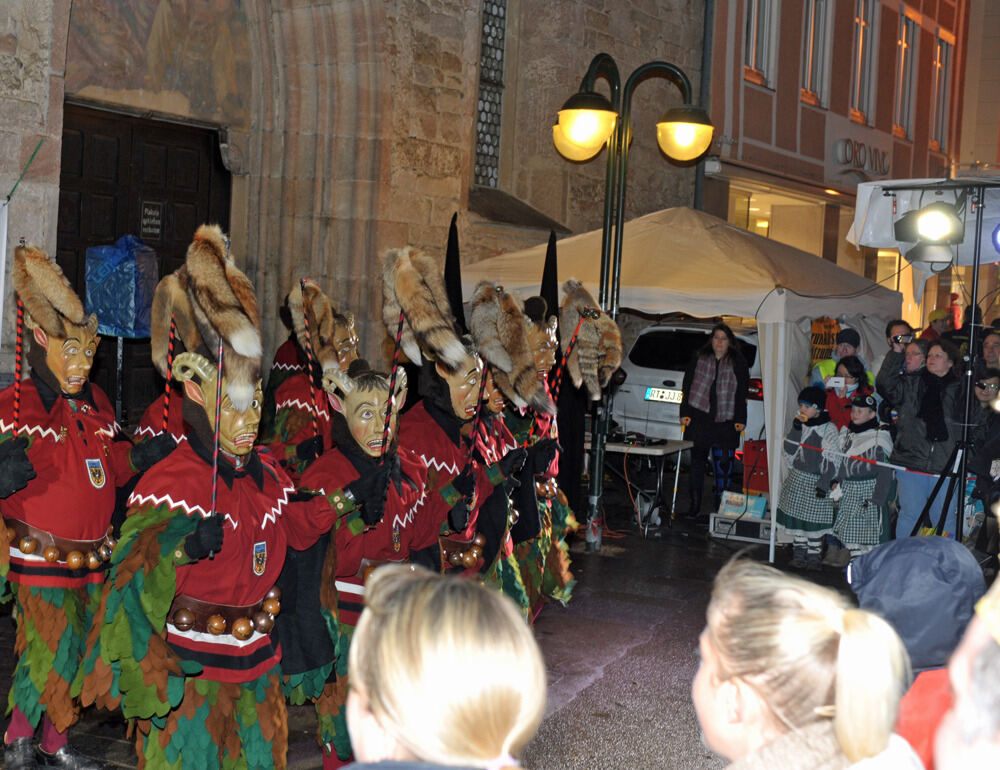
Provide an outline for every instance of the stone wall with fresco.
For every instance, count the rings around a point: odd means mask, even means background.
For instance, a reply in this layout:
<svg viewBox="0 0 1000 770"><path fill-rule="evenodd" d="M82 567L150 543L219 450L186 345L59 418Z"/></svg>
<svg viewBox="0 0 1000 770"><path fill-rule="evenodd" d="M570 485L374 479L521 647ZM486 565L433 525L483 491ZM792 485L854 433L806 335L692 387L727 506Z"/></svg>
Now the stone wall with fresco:
<svg viewBox="0 0 1000 770"><path fill-rule="evenodd" d="M246 16L241 3L222 0L119 0L113 3L74 2L71 9L67 42L66 93L68 97L165 115L246 128L249 120L250 48Z"/></svg>

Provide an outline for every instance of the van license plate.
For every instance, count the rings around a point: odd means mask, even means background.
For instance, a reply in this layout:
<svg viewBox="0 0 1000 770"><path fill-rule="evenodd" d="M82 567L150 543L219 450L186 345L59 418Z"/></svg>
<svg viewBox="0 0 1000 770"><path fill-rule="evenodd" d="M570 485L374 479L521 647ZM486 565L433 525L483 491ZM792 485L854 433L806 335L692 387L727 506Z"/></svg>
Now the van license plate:
<svg viewBox="0 0 1000 770"><path fill-rule="evenodd" d="M651 387L647 387L645 395L645 400L655 401L680 404L682 402L683 392L679 389L670 389Z"/></svg>

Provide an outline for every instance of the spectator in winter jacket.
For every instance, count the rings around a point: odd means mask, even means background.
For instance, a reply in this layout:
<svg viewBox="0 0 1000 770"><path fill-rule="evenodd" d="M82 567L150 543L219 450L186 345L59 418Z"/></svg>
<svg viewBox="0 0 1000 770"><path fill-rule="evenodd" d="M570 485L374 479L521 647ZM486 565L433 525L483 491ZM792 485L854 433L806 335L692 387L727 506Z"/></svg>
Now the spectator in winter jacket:
<svg viewBox="0 0 1000 770"><path fill-rule="evenodd" d="M856 356L860 359L861 336L857 330L849 328L845 328L840 330L836 336L833 356L817 363L813 369L810 380L810 384L816 385L826 388L828 379L835 374L837 363L847 356ZM874 377L870 371L866 373L869 384L874 384Z"/></svg>
<svg viewBox="0 0 1000 770"><path fill-rule="evenodd" d="M909 536L915 526L940 474L950 469L949 460L960 437L963 412L962 382L952 369L959 353L946 340L938 340L930 343L925 368L912 373L904 372L902 366L905 355L902 343L895 343L892 350L886 357L877 380L878 391L895 405L899 413L896 438L890 461L908 470L897 474L900 509L895 532L897 538ZM929 511L931 522L936 525L943 509L945 494L940 490ZM953 508L949 513L944 531L955 533L955 518Z"/></svg>

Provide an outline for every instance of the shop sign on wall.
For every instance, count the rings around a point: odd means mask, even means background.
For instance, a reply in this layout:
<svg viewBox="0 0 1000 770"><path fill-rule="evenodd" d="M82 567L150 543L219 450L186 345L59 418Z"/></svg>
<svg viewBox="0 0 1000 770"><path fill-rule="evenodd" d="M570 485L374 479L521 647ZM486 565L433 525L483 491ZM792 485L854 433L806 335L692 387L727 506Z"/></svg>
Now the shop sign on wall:
<svg viewBox="0 0 1000 770"><path fill-rule="evenodd" d="M872 176L888 176L890 169L890 159L889 152L857 139L843 138L837 141L835 145L835 157L839 164L863 171Z"/></svg>

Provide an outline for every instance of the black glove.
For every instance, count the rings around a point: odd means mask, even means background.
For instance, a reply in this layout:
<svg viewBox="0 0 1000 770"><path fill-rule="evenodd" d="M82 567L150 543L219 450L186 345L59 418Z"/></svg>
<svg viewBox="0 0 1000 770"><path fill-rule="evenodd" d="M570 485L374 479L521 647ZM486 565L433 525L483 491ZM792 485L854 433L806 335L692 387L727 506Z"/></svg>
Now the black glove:
<svg viewBox="0 0 1000 770"><path fill-rule="evenodd" d="M467 498L471 498L475 490L475 478L471 466L468 466L457 475L452 479L451 484L459 494Z"/></svg>
<svg viewBox="0 0 1000 770"><path fill-rule="evenodd" d="M310 463L322 455L323 451L323 440L322 436L317 435L303 441L296 446L295 452L297 459Z"/></svg>
<svg viewBox="0 0 1000 770"><path fill-rule="evenodd" d="M533 445L528 452L528 462L534 475L539 475L544 473L549 467L557 455L562 449L557 440L552 438L546 438Z"/></svg>
<svg viewBox="0 0 1000 770"><path fill-rule="evenodd" d="M467 527L469 518L468 502L467 498L462 497L453 505L448 515L448 521L449 525L453 530L461 532Z"/></svg>
<svg viewBox="0 0 1000 770"><path fill-rule="evenodd" d="M164 432L136 444L130 451L129 458L132 465L139 473L144 472L155 464L169 455L176 447L176 442L170 433Z"/></svg>
<svg viewBox="0 0 1000 770"><path fill-rule="evenodd" d="M516 448L507 453L497 464L498 469L505 478L509 478L523 467L528 456L528 451L523 448Z"/></svg>
<svg viewBox="0 0 1000 770"><path fill-rule="evenodd" d="M381 520L384 512L386 493L390 477L391 467L389 462L375 464L356 480L346 485L345 490L354 498L356 505L361 507L361 518L367 526L373 526Z"/></svg>
<svg viewBox="0 0 1000 770"><path fill-rule="evenodd" d="M24 435L0 442L0 498L4 498L25 487L29 481L37 476L27 455L28 440Z"/></svg>
<svg viewBox="0 0 1000 770"><path fill-rule="evenodd" d="M200 519L194 531L186 537L184 544L184 551L190 559L196 561L220 550L223 544L224 524L224 516L213 515L209 517Z"/></svg>
<svg viewBox="0 0 1000 770"><path fill-rule="evenodd" d="M817 499L826 499L828 492L820 487L816 487L815 491L815 495Z"/></svg>

